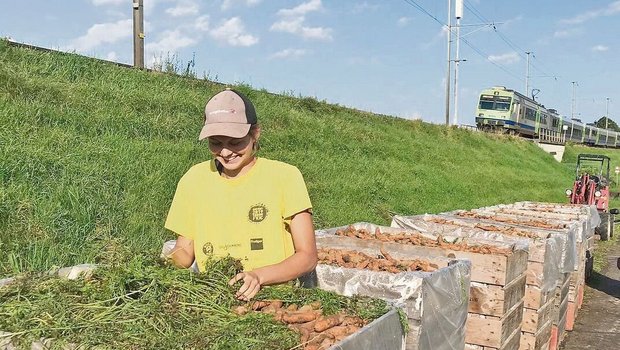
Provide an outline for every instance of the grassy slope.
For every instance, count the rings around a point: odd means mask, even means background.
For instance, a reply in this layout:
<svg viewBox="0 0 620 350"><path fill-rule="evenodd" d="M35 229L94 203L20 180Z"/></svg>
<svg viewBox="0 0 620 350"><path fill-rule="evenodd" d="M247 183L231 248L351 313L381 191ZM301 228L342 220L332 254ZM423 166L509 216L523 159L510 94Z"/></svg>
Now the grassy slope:
<svg viewBox="0 0 620 350"><path fill-rule="evenodd" d="M42 270L51 266L125 259L136 253L158 254L162 241L174 236L162 228L177 181L190 166L209 157L207 147L197 141L205 100L222 88L210 82L126 69L73 55L43 53L11 47L0 40L0 251L0 277L22 270ZM296 164L304 174L315 209L316 227L329 227L361 221L389 224L389 211L406 214L442 211L523 200L564 201L563 192L572 177L572 167L558 163L531 143L517 139L487 135L361 112L307 98L276 95L239 86L255 102L263 128L261 156Z"/></svg>

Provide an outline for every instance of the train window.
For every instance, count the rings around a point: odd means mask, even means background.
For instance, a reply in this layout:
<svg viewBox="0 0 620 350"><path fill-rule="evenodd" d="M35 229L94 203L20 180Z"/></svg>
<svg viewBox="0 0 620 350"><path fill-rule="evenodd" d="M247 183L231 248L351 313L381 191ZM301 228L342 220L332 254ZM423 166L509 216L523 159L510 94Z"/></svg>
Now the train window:
<svg viewBox="0 0 620 350"><path fill-rule="evenodd" d="M496 110L509 111L511 102L511 97L485 95L481 95L479 103L479 109Z"/></svg>
<svg viewBox="0 0 620 350"><path fill-rule="evenodd" d="M494 97L492 96L486 95L482 95L480 99L479 108L482 109L487 109L492 110L494 105Z"/></svg>
<svg viewBox="0 0 620 350"><path fill-rule="evenodd" d="M512 98L508 97L497 96L496 98L495 105L495 109L498 110L506 111L510 109L511 99Z"/></svg>
<svg viewBox="0 0 620 350"><path fill-rule="evenodd" d="M536 121L536 111L530 108L527 108L526 106L525 114L525 118L532 121Z"/></svg>

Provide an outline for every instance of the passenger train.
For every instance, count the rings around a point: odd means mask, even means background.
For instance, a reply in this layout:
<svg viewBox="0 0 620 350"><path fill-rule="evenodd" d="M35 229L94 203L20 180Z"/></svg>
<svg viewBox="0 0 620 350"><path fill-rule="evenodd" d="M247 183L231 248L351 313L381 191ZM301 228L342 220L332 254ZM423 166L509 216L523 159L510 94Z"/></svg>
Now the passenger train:
<svg viewBox="0 0 620 350"><path fill-rule="evenodd" d="M579 143L593 146L620 147L620 132L599 128L592 124L585 124L578 119L572 119L561 116L555 109L551 109L520 93L502 86L495 86L481 92L476 112L476 125L478 129L485 131L497 131L509 134L541 139L546 138L553 138L570 142Z"/></svg>

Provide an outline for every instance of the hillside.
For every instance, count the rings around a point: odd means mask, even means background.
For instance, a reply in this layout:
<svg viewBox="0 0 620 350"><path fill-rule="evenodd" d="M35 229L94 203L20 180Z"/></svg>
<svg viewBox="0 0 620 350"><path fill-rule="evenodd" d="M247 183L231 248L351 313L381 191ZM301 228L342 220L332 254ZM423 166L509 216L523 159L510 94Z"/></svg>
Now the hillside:
<svg viewBox="0 0 620 350"><path fill-rule="evenodd" d="M158 254L163 240L174 237L162 227L178 180L191 165L210 157L206 145L197 141L205 100L222 89L221 85L207 81L129 69L71 54L45 53L11 46L0 40L0 250L0 277L21 271L90 262L123 261L136 254ZM389 212L410 214L476 207L520 200L564 201L563 191L571 183L573 170L570 165L558 163L531 142L367 113L307 98L279 95L241 85L236 87L248 95L255 103L263 129L260 156L295 164L304 174L314 206L316 227L325 228L361 221L389 224Z"/></svg>

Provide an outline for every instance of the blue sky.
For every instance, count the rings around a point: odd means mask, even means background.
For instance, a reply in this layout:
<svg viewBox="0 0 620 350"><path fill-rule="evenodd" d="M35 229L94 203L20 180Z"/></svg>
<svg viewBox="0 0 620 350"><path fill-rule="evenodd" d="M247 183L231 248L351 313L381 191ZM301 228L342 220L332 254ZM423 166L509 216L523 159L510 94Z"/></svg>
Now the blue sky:
<svg viewBox="0 0 620 350"><path fill-rule="evenodd" d="M383 114L438 123L445 122L446 34L447 0L369 0L365 1L305 0L221 0L209 1L187 0L145 0L146 63L151 66L158 57L175 54L184 63L195 57L196 72L224 83L243 83L273 92L315 97L320 100ZM530 89L540 89L537 100L569 117L571 113L588 123L605 115L608 107L610 118L619 121L620 91L617 84L620 80L619 57L620 1L545 1L465 0L461 31L460 60L459 73L458 122L473 125L478 93L486 87L500 85L523 92L525 88L526 52L530 52ZM0 36L39 46L70 51L125 63L132 63L132 0L24 0L20 1L0 0Z"/></svg>

